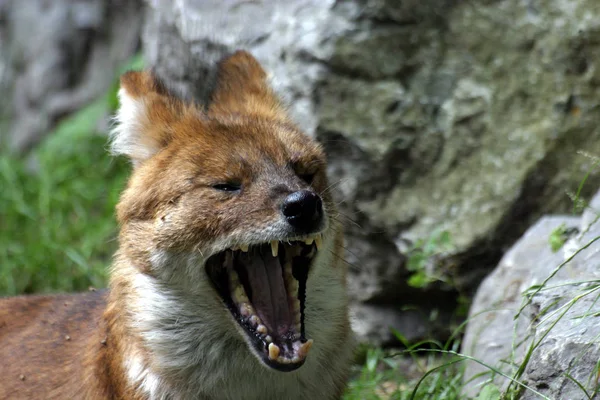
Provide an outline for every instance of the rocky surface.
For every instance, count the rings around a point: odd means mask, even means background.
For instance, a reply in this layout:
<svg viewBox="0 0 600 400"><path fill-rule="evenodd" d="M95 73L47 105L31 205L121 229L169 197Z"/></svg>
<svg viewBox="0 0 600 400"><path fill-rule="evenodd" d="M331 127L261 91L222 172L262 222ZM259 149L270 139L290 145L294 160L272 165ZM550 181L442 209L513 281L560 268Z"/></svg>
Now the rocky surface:
<svg viewBox="0 0 600 400"><path fill-rule="evenodd" d="M582 218L559 216L544 217L536 224L509 250L495 270L483 282L478 291L471 309L462 351L510 376L514 375L532 345L536 344L520 381L551 399L587 399L577 381L591 394L598 390L597 364L600 359L600 324L598 320L600 314L599 291L600 273L598 267L600 241L595 242L600 236L600 193L598 193ZM468 384L470 395L475 395L484 381L490 378L489 369L473 362L467 365L465 380L475 379ZM549 237L561 225L572 232L580 231L557 252L551 251ZM497 375L492 379L497 386L507 387L508 380ZM520 399L536 399L541 397L527 389ZM543 285L539 291L535 292L536 285ZM590 243L590 247L576 253Z"/></svg>
<svg viewBox="0 0 600 400"><path fill-rule="evenodd" d="M115 71L138 50L142 20L142 3L137 0L51 0L0 0L0 89L3 94L0 100L0 140L16 152L24 152L36 145L43 136L49 132L62 117L78 109L105 92L115 78Z"/></svg>
<svg viewBox="0 0 600 400"><path fill-rule="evenodd" d="M273 85L284 98L298 124L325 145L329 157L331 177L348 227L347 258L351 265L350 284L355 303L356 329L363 339L385 343L393 338L386 327L391 324L413 340L427 333L444 336L456 308L457 293L471 294L484 276L496 265L502 254L542 213L567 210L573 204L564 191L573 191L594 160L577 154L581 148L593 154L600 154L599 106L600 60L600 9L594 0L551 0L445 1L330 0L266 1L146 0L149 6L144 33L146 58L169 83L187 95L207 99L215 59L237 48L249 49L272 74ZM406 284L411 272L405 267L414 243L440 231L448 231L455 247L438 259L436 275L443 275L450 284L432 284L418 290ZM600 183L594 175L585 190Z"/></svg>

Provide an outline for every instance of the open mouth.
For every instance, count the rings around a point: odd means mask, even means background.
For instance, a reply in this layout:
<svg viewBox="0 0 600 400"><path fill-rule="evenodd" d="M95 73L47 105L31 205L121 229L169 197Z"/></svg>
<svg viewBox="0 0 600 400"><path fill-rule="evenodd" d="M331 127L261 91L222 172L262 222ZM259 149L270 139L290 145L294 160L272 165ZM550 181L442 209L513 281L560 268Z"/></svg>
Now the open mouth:
<svg viewBox="0 0 600 400"><path fill-rule="evenodd" d="M213 255L206 261L206 270L215 288L236 320L244 330L251 344L265 364L280 371L292 371L302 366L314 341L305 337L305 319L306 283L311 264L322 242L321 234L305 238L271 242L253 246L241 245Z"/></svg>

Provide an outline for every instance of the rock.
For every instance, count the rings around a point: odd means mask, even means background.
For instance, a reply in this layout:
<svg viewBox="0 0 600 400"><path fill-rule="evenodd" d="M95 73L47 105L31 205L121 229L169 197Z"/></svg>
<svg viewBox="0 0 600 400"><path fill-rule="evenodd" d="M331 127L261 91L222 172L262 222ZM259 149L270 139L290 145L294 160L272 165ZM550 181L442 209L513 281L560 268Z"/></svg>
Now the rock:
<svg viewBox="0 0 600 400"><path fill-rule="evenodd" d="M365 323L356 323L362 339L384 344L393 337L382 328L391 322L411 340L417 340L424 331L441 338L450 334L453 319L457 314L456 297L472 294L480 281L496 265L504 251L543 213L568 211L573 204L564 191L574 191L595 160L576 153L581 149L600 155L599 105L600 13L595 0L541 0L533 4L516 0L470 2L442 1L344 0L261 1L145 0L149 6L144 34L145 56L169 84L188 96L208 101L215 60L240 47L251 51L271 74L275 89L281 94L301 128L322 142L328 154L331 181L340 203L341 219L347 222L347 260L352 264L349 278L357 313L366 308L374 310L372 332ZM406 284L413 271L407 269L414 245L441 231L448 231L454 248L435 258L428 271L443 280L417 289ZM407 309L417 309L440 316L437 322L427 318L414 322L420 326L405 326ZM600 177L591 175L582 195L591 196L590 187L599 186Z"/></svg>
<svg viewBox="0 0 600 400"><path fill-rule="evenodd" d="M141 3L137 0L93 0L89 1L73 0L33 0L29 1L5 0L0 2L0 89L6 94L0 102L0 141L6 141L9 147L17 152L24 152L36 145L55 125L61 118L78 109L104 93L115 78L115 71L138 50L142 19Z"/></svg>
<svg viewBox="0 0 600 400"><path fill-rule="evenodd" d="M575 253L600 236L600 226L596 210L600 209L600 191L592 201L591 207L582 218L559 216L544 217L528 231L506 254L496 269L482 283L473 302L465 335L462 352L513 377L532 343L540 342L533 351L520 380L527 385L551 399L580 399L587 398L581 389L571 378L581 383L592 394L597 381L597 363L600 358L599 338L600 334L598 294L598 255L600 251L600 242L595 242L586 249ZM488 368L473 362L467 365L464 379L469 382L468 395L474 395L481 388L480 384L490 377ZM549 237L562 225L568 230L574 228L581 232L567 241L561 250L555 253L550 248ZM509 381L497 375L492 378L497 386L506 387ZM538 395L527 389L519 399L538 399ZM537 293L531 289L536 285L544 285ZM526 292L533 296L528 300Z"/></svg>

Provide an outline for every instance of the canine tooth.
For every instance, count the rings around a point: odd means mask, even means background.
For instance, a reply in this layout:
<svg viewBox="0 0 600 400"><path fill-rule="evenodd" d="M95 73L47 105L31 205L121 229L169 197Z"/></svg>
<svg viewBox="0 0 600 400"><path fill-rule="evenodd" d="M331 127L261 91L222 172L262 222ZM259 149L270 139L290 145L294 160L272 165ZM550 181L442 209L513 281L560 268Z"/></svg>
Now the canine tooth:
<svg viewBox="0 0 600 400"><path fill-rule="evenodd" d="M301 358L305 358L308 353L310 350L313 344L313 339L309 339L308 341L302 344L298 350L298 356Z"/></svg>
<svg viewBox="0 0 600 400"><path fill-rule="evenodd" d="M273 339L272 338L270 335L268 335L265 337L265 341L268 343L271 343Z"/></svg>
<svg viewBox="0 0 600 400"><path fill-rule="evenodd" d="M257 332L263 334L267 333L267 327L265 325L261 324L259 324L256 329Z"/></svg>
<svg viewBox="0 0 600 400"><path fill-rule="evenodd" d="M273 257L277 257L278 253L279 242L276 240L274 240L270 242L271 246L272 253Z"/></svg>
<svg viewBox="0 0 600 400"><path fill-rule="evenodd" d="M315 243L318 251L319 250L320 250L322 246L322 236L320 234L315 237Z"/></svg>
<svg viewBox="0 0 600 400"><path fill-rule="evenodd" d="M244 252L248 252L249 246L248 244L243 244L239 246L241 251Z"/></svg>
<svg viewBox="0 0 600 400"><path fill-rule="evenodd" d="M279 356L280 352L280 350L278 346L273 343L270 343L268 347L269 357L269 359L273 360L277 360Z"/></svg>
<svg viewBox="0 0 600 400"><path fill-rule="evenodd" d="M315 238L310 237L312 238L308 238L304 240L305 244L310 245L313 243L314 239Z"/></svg>
<svg viewBox="0 0 600 400"><path fill-rule="evenodd" d="M261 322L260 318L258 316L254 315L252 315L249 320L254 326L256 326L260 324Z"/></svg>

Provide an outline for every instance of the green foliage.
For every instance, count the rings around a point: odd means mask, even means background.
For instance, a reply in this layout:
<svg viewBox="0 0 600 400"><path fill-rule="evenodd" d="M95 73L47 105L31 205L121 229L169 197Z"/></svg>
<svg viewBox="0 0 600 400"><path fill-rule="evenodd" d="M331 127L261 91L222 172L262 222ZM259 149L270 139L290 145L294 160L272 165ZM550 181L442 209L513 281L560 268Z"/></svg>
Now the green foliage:
<svg viewBox="0 0 600 400"><path fill-rule="evenodd" d="M433 264L445 253L452 251L453 245L449 231L435 231L431 236L425 239L420 239L414 244L413 249L409 252L409 256L407 264L407 269L413 273L408 280L409 285L416 288L422 288L435 281L444 279L435 275L430 267Z"/></svg>
<svg viewBox="0 0 600 400"><path fill-rule="evenodd" d="M567 233L567 228L565 224L561 224L560 226L553 230L549 238L549 243L551 248L553 252L557 252L565 243L568 238Z"/></svg>
<svg viewBox="0 0 600 400"><path fill-rule="evenodd" d="M117 86L113 86L107 94L61 123L35 151L27 161L8 154L0 153L0 274L0 295L11 295L23 293L84 290L90 286L104 286L111 257L115 250L117 233L114 208L127 176L129 168L126 162L109 157L106 150L106 136L95 133L97 123L115 109Z"/></svg>
<svg viewBox="0 0 600 400"><path fill-rule="evenodd" d="M500 389L495 385L493 384L489 384L482 388L482 389L477 398L477 400L500 400L501 398L501 393Z"/></svg>
<svg viewBox="0 0 600 400"><path fill-rule="evenodd" d="M572 213L577 214L581 213L587 206L587 203L581 196L583 188L586 182L600 164L600 158L594 155L588 153L584 151L578 151L578 154L588 158L593 162L592 166L588 170L585 175L580 182L576 193L567 193L570 197L573 202L573 208Z"/></svg>
<svg viewBox="0 0 600 400"><path fill-rule="evenodd" d="M462 360L454 355L438 355L432 352L428 354L413 347L405 351L395 354L387 354L381 349L370 349L367 354L366 361L362 367L357 373L355 378L350 381L348 388L343 398L345 400L382 400L386 399L395 400L457 400L465 398L461 394L462 386L462 367L456 363ZM411 359L417 371L408 372L406 359Z"/></svg>

